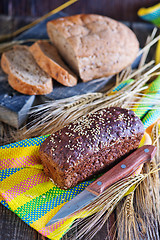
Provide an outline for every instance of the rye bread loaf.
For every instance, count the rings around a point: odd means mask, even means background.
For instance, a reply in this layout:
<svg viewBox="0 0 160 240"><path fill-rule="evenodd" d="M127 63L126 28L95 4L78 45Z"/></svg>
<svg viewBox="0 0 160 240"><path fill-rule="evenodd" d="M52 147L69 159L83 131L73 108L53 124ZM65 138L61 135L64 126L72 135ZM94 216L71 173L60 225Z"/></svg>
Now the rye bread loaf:
<svg viewBox="0 0 160 240"><path fill-rule="evenodd" d="M86 81L105 76L113 75L119 72L127 66L131 64L135 59L139 49L139 44L137 39L135 35L128 27L121 23L107 17L93 14L81 14L68 17L59 18L48 22L47 25L47 30L49 37L65 60L73 69L80 77L84 81Z"/></svg>
<svg viewBox="0 0 160 240"><path fill-rule="evenodd" d="M1 62L1 66L3 70L7 75L8 73L8 81L11 86L16 90L21 93L31 95L39 95L46 94L50 93L53 89L52 80L52 78L39 67L33 57L29 50L30 49L26 46L16 45L13 49L3 53L2 55Z"/></svg>
<svg viewBox="0 0 160 240"><path fill-rule="evenodd" d="M53 78L62 84L66 86L73 86L77 84L77 77L68 67L64 62L60 56L56 48L47 41L43 40L39 40L33 44L29 49L36 61L39 66L47 73Z"/></svg>
<svg viewBox="0 0 160 240"><path fill-rule="evenodd" d="M41 160L44 167L44 172L51 178L52 178L56 185L63 189L67 189L73 187L78 183L96 174L110 166L118 161L127 154L128 154L139 146L140 141L144 133L143 125L139 118L135 115L133 111L117 107L115 108L107 108L88 115L81 118L49 136L42 144L39 151Z"/></svg>

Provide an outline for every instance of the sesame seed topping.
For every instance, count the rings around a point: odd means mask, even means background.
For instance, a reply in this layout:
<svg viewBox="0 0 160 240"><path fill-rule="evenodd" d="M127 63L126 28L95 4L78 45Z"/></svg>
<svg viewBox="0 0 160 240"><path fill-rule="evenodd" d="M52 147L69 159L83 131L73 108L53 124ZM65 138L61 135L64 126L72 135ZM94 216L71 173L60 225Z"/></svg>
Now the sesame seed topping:
<svg viewBox="0 0 160 240"><path fill-rule="evenodd" d="M90 155L90 153L99 151L101 148L108 147L115 144L120 137L126 137L126 132L128 135L134 133L135 135L137 130L138 132L139 119L135 120L133 116L131 118L131 113L126 110L121 110L117 107L118 108L104 109L97 112L89 114L78 119L73 123L71 123L63 129L62 129L51 135L50 140L52 144L51 150L55 160L57 158L66 159L65 161L71 165L70 159L81 159L82 157ZM130 127L133 126L133 129ZM77 161L75 160L77 165Z"/></svg>

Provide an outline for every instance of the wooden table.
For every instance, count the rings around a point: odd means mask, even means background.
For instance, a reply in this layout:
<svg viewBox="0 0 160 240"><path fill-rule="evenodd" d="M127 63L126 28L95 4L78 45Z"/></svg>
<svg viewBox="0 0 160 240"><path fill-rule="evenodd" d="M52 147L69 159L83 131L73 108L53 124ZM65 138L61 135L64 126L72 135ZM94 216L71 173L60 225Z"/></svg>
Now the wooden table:
<svg viewBox="0 0 160 240"><path fill-rule="evenodd" d="M0 205L0 239L5 240L48 240L24 222L15 214L6 208L1 204ZM109 222L107 222L103 227L95 236L93 239L94 240L103 240L110 235L109 230ZM70 232L62 238L62 240L66 240L69 239ZM114 217L113 215L112 218Z"/></svg>

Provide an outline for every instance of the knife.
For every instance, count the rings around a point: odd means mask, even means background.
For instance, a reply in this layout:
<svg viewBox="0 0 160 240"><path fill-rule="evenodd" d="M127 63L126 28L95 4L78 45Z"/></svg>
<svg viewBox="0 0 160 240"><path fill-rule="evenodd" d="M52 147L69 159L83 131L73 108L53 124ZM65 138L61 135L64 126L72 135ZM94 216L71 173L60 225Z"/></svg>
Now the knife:
<svg viewBox="0 0 160 240"><path fill-rule="evenodd" d="M125 177L129 176L130 175L142 164L152 159L154 156L156 152L156 147L152 145L145 145L140 148L136 150L131 154L112 168L92 183L84 190L79 194L71 200L64 205L55 215L46 225L46 227L51 225L60 220L76 212L92 202L95 198L105 191L109 186Z"/></svg>

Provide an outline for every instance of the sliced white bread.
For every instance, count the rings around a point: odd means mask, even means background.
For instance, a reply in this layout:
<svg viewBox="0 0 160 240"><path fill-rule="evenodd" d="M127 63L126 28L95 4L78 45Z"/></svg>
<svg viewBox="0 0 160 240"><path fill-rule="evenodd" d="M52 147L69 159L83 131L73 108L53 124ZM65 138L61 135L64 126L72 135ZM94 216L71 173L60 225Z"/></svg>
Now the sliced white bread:
<svg viewBox="0 0 160 240"><path fill-rule="evenodd" d="M33 44L29 49L36 61L39 66L47 73L53 78L62 84L66 86L73 86L77 84L77 77L66 65L63 61L58 52L56 48L47 41L43 40L39 40Z"/></svg>
<svg viewBox="0 0 160 240"><path fill-rule="evenodd" d="M29 50L29 47L25 46L18 45L13 48L13 49L6 52L2 54L1 62L1 66L4 72L8 74L8 81L11 86L16 90L21 93L31 95L41 95L50 93L53 90L52 79L49 75L40 68L34 59L32 55Z"/></svg>

